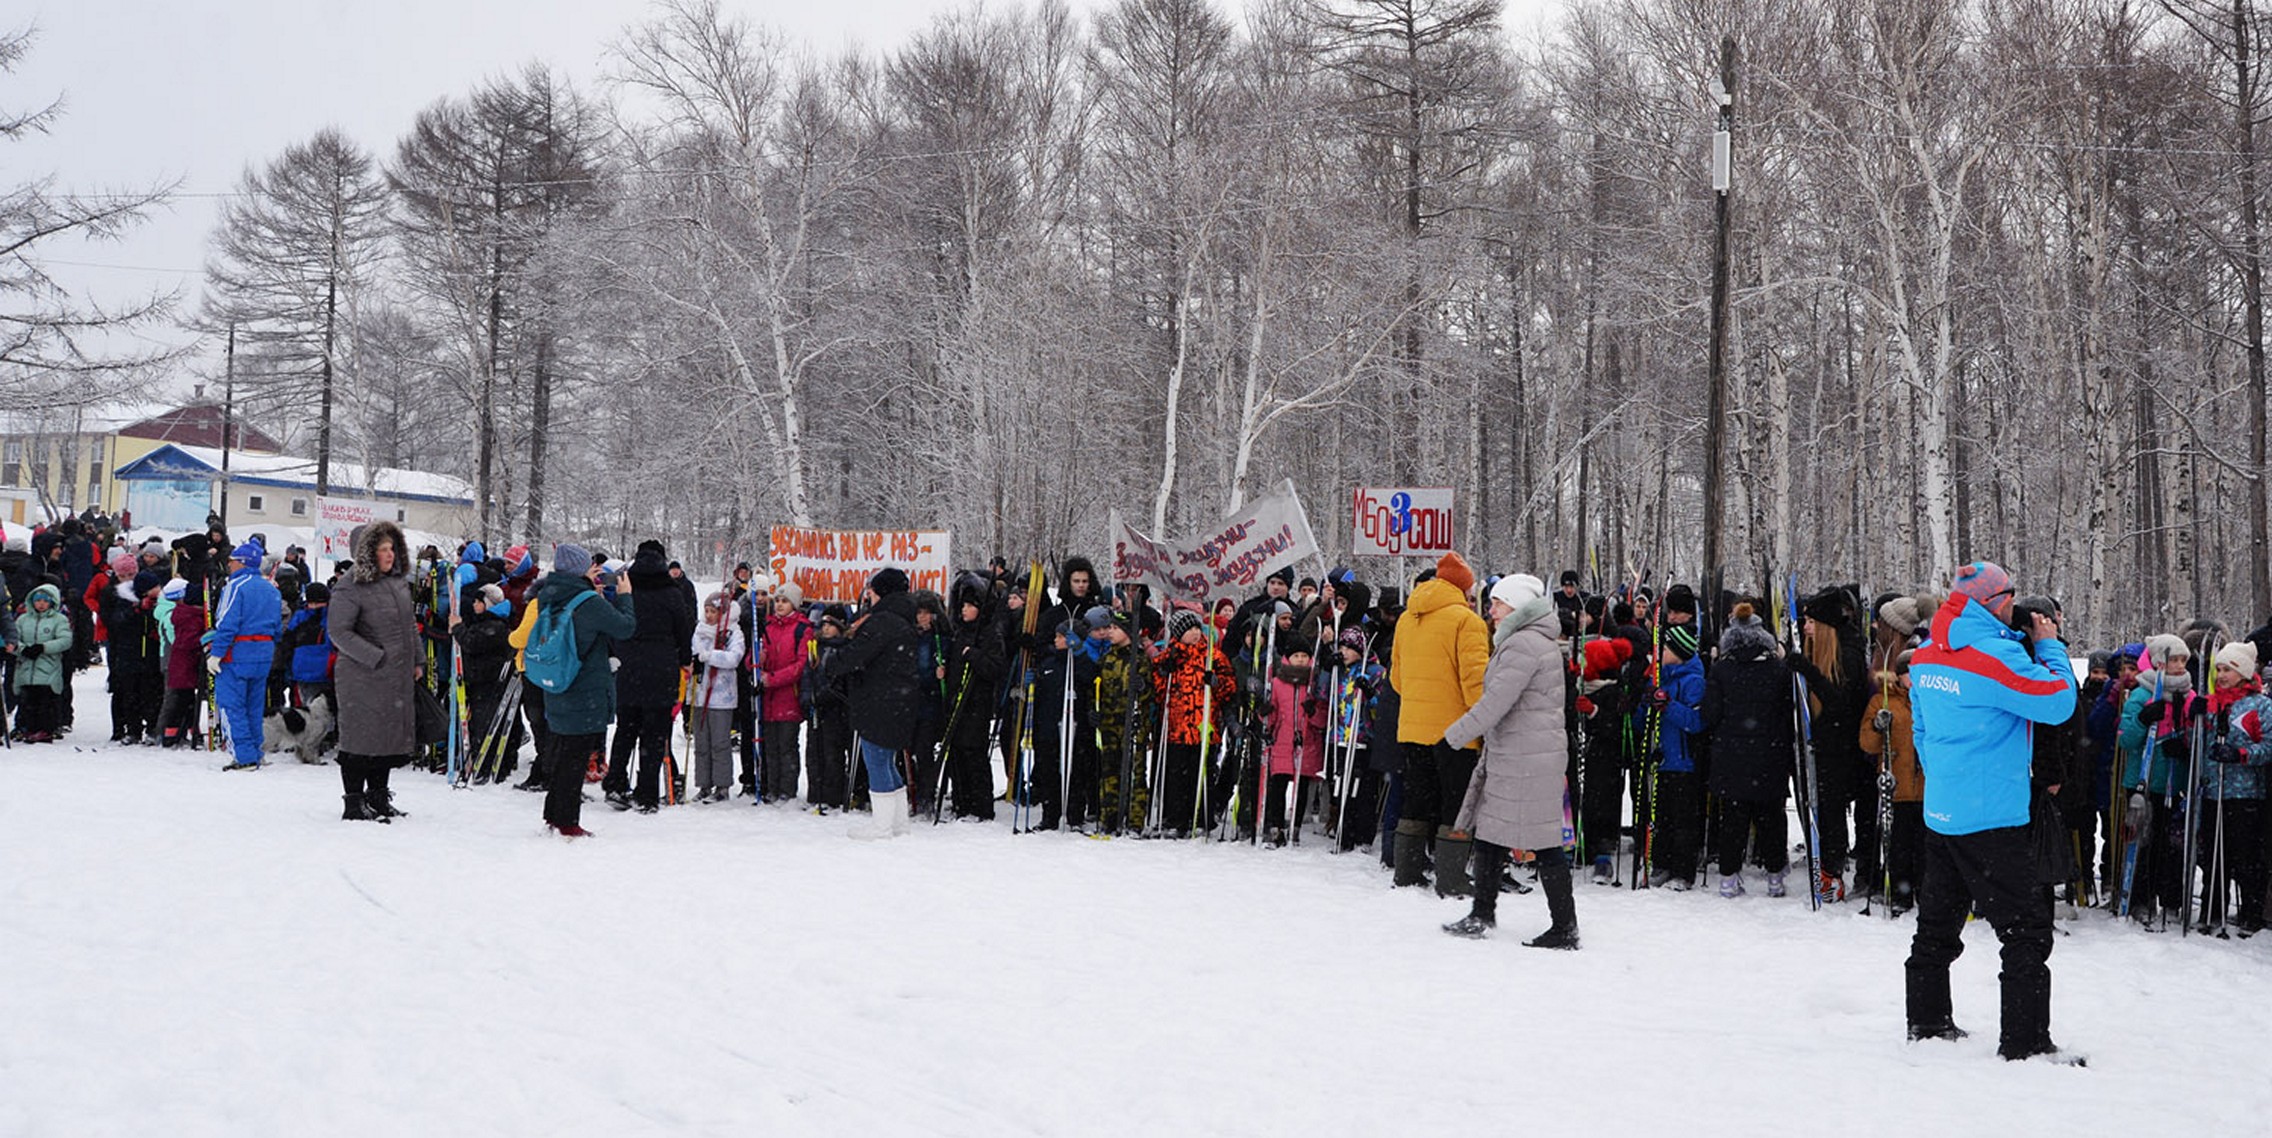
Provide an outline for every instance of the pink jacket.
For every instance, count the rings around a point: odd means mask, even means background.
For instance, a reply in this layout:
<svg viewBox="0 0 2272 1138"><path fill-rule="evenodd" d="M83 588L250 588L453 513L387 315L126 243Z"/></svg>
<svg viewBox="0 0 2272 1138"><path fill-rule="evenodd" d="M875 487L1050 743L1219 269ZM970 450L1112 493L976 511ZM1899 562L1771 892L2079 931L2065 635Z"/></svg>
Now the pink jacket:
<svg viewBox="0 0 2272 1138"><path fill-rule="evenodd" d="M1295 774L1297 753L1300 761L1299 774L1304 777L1316 777L1322 773L1325 729L1325 712L1322 704L1309 699L1308 685L1291 683L1272 670L1267 718L1270 732L1269 769L1272 775Z"/></svg>
<svg viewBox="0 0 2272 1138"><path fill-rule="evenodd" d="M758 663L763 682L761 717L762 722L794 722L803 718L799 687L807 662L806 644L813 638L810 621L799 611L786 615L768 615L757 645Z"/></svg>

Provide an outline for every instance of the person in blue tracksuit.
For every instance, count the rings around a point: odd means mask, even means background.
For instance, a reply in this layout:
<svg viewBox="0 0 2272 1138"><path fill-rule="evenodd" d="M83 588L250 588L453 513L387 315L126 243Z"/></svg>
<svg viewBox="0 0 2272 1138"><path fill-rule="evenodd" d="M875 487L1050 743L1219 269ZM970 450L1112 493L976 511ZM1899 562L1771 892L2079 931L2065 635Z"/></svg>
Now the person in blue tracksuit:
<svg viewBox="0 0 2272 1138"><path fill-rule="evenodd" d="M1698 639L1692 624L1668 624L1661 633L1657 684L1636 722L1645 731L1647 717L1655 714L1659 754L1655 758L1653 830L1649 887L1685 890L1693 883L1702 838L1703 792L1696 761L1704 726L1701 709L1705 687L1703 664L1697 653Z"/></svg>
<svg viewBox="0 0 2272 1138"><path fill-rule="evenodd" d="M226 725L234 759L227 769L250 769L261 765L266 685L283 616L283 602L277 587L259 572L266 554L262 546L249 541L232 551L228 564L228 577L218 600L213 628L206 636L207 669L214 678L215 697Z"/></svg>
<svg viewBox="0 0 2272 1138"><path fill-rule="evenodd" d="M2038 883L2030 831L2032 736L2034 724L2062 724L2078 710L2074 676L2055 616L2023 609L2024 632L2009 626L2015 594L2008 574L1993 562L1979 561L1960 568L1947 601L1932 617L1929 640L1911 657L1911 692L1915 747L1925 782L1923 810L1926 826L1917 927L1905 968L1909 1039L1960 1039L1965 1033L1953 1023L1948 967L1963 952L1961 933L1975 907L2002 941L2000 1055L2007 1059L2064 1058L2049 1034L2053 918L2049 895Z"/></svg>

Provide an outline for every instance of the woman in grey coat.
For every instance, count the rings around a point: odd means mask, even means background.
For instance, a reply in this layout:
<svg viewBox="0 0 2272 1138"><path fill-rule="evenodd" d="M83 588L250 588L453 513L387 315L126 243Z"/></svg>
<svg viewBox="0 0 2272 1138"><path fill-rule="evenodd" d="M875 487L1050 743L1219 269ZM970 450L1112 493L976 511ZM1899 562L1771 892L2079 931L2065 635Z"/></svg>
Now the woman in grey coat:
<svg viewBox="0 0 2272 1138"><path fill-rule="evenodd" d="M1457 748L1481 738L1483 754L1454 824L1455 834L1473 836L1475 884L1470 915L1443 927L1450 934L1476 939L1493 929L1500 882L1512 849L1532 850L1553 923L1545 933L1524 943L1530 947L1576 950L1579 946L1565 824L1566 716L1562 658L1555 640L1560 620L1541 580L1525 573L1502 578L1490 593L1490 611L1496 627L1481 700L1445 730L1444 742Z"/></svg>
<svg viewBox="0 0 2272 1138"><path fill-rule="evenodd" d="M412 691L422 669L422 651L407 577L409 561L404 535L394 523L381 521L357 527L350 536L354 568L332 588L328 628L336 651L334 686L345 819L388 821L403 814L392 806L387 785L392 768L407 764L416 750L416 708Z"/></svg>

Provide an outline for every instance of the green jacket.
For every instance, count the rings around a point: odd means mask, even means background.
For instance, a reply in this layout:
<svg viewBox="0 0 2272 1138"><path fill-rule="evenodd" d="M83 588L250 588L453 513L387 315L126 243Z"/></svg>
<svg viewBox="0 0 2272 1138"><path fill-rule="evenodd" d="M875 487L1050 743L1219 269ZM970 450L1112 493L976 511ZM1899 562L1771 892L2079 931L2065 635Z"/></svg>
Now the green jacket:
<svg viewBox="0 0 2272 1138"><path fill-rule="evenodd" d="M565 691L543 697L547 723L551 730L568 736L603 733L613 716L616 689L610 666L610 649L616 640L632 636L637 630L632 596L617 595L611 602L605 597L578 606L572 618L580 665L575 680ZM538 585L534 595L541 610L554 611L572 602L578 594L593 591L594 585L580 576L551 572Z"/></svg>
<svg viewBox="0 0 2272 1138"><path fill-rule="evenodd" d="M30 686L43 686L59 693L64 690L66 682L66 657L74 642L69 617L62 611L61 591L51 584L43 584L32 590L25 610L16 621L19 644L26 646L37 644L42 647L42 654L33 660L19 660L14 677L14 690L21 691ZM44 598L50 603L46 612L34 611L28 602Z"/></svg>

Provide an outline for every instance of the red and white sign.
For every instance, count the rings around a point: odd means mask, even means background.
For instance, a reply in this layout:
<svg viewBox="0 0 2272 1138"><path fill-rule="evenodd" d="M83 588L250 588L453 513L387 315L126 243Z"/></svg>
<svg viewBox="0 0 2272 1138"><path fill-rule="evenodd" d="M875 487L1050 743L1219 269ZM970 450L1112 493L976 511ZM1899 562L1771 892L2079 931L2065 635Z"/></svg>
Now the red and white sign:
<svg viewBox="0 0 2272 1138"><path fill-rule="evenodd" d="M1453 491L1450 487L1358 487L1353 494L1354 554L1379 556L1434 555L1454 550Z"/></svg>
<svg viewBox="0 0 2272 1138"><path fill-rule="evenodd" d="M378 520L377 503L369 499L357 499L326 496L317 499L314 533L318 557L330 559L350 559L354 556L350 544L350 536L356 527L373 523Z"/></svg>

